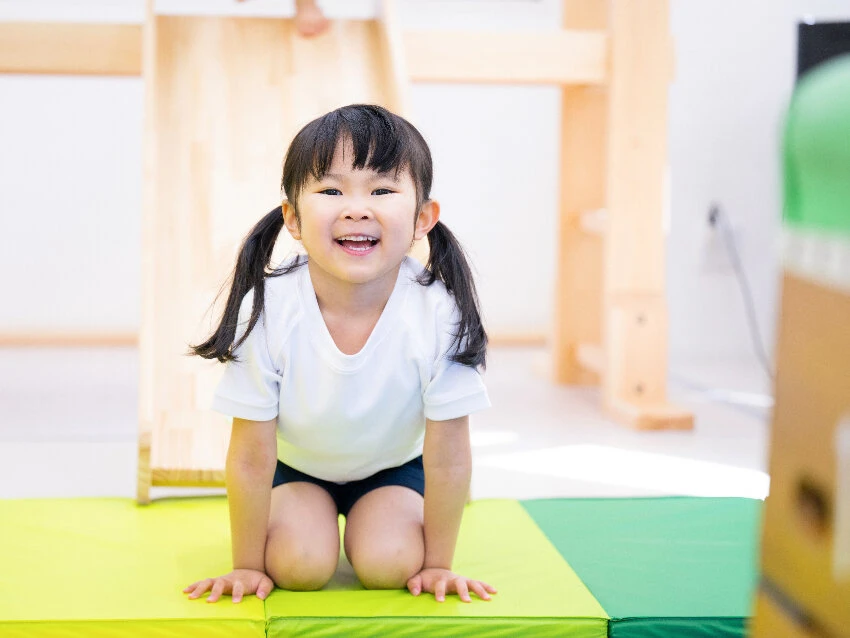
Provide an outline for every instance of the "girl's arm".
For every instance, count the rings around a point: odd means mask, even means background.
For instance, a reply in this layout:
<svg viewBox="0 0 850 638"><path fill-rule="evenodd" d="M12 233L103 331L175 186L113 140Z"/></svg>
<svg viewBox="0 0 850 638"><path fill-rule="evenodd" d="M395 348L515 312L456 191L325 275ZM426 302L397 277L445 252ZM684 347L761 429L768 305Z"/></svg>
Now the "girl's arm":
<svg viewBox="0 0 850 638"><path fill-rule="evenodd" d="M226 465L226 479L231 528L233 569L229 574L196 582L182 590L190 594L188 598L197 598L207 591L211 592L206 602L216 602L222 594L231 594L234 602L240 602L244 594L255 594L263 600L270 592L275 583L265 574L265 548L269 518L272 483L276 464L276 420L260 422L234 418Z"/></svg>
<svg viewBox="0 0 850 638"><path fill-rule="evenodd" d="M460 524L469 489L471 476L471 454L469 436L468 415L447 421L427 421L423 453L423 462L425 473L424 529L425 541L425 555L424 568L451 569Z"/></svg>
<svg viewBox="0 0 850 638"><path fill-rule="evenodd" d="M485 601L497 590L485 583L454 574L451 570L453 558L464 507L468 496L471 474L471 455L469 437L468 415L445 421L427 420L423 456L425 476L424 523L425 557L422 571L408 581L408 588L413 595L418 595L423 591L433 592L437 601L444 601L446 593L457 593L462 601L470 602L470 589Z"/></svg>
<svg viewBox="0 0 850 638"><path fill-rule="evenodd" d="M265 548L269 518L272 483L277 459L276 420L258 422L234 418L226 465L226 479L231 528L233 569L250 569L265 572Z"/></svg>

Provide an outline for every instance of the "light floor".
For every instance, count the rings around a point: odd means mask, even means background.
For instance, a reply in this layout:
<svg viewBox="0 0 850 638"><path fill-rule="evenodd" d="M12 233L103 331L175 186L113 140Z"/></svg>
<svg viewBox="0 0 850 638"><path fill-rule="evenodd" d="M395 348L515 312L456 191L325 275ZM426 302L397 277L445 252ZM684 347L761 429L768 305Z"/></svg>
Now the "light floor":
<svg viewBox="0 0 850 638"><path fill-rule="evenodd" d="M549 354L542 348L491 348L486 380L493 407L472 417L474 466L472 493L474 498L504 497L519 498L660 495L671 494L764 497L768 491L767 456L770 384L754 361L719 361L682 363L671 370L670 399L696 414L694 431L634 432L605 418L600 411L596 388L557 387L545 380ZM0 498L94 496L135 497L136 473L136 398L138 359L135 349L8 349L0 349ZM153 496L181 495L187 491L158 489ZM726 403L730 397L750 405Z"/></svg>

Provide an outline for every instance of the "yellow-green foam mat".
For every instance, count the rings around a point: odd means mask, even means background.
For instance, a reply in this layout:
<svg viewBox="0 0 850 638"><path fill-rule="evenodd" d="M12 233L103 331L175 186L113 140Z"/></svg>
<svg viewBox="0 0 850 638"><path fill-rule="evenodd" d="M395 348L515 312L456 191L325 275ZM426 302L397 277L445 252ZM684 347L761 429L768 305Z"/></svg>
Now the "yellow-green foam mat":
<svg viewBox="0 0 850 638"><path fill-rule="evenodd" d="M377 636L412 637L468 636L492 638L538 637L603 638L607 637L607 615L564 559L518 502L507 500L485 500L471 503L466 509L457 548L454 568L458 573L493 584L499 591L488 603L474 598L472 603L462 603L454 596L446 596L446 602L437 603L431 595L412 596L406 591L366 591L352 578L340 578L340 572L324 590L317 592L293 592L277 590L267 599L268 636L276 638L302 636L316 638L342 637L353 638Z"/></svg>
<svg viewBox="0 0 850 638"><path fill-rule="evenodd" d="M762 501L742 498L675 498L595 499L552 499L524 501L523 505L602 605L610 617L610 637L615 638L742 638L752 609L758 571L758 544Z"/></svg>
<svg viewBox="0 0 850 638"><path fill-rule="evenodd" d="M99 638L122 636L162 638L193 637L257 638L265 636L264 604L252 596L236 606L228 599L216 604L188 600L180 590L195 580L228 572L230 568L230 547L226 503L223 497L164 500L142 508L129 499L52 499L0 501L0 636L6 638L86 637Z"/></svg>

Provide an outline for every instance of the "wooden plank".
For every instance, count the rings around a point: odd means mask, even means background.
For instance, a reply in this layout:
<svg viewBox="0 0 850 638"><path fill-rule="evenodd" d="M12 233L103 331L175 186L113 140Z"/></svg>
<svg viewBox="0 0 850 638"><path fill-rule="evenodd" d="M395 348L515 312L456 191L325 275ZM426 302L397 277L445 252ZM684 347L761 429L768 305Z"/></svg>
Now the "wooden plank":
<svg viewBox="0 0 850 638"><path fill-rule="evenodd" d="M155 405L154 384L155 361L154 352L154 328L157 310L156 281L156 255L153 249L156 241L156 216L150 213L156 208L156 163L157 155L156 132L156 25L154 11L154 0L145 0L145 22L143 27L142 70L144 93L142 156L142 203L141 238L142 242L141 261L141 320L138 340L139 348L138 460L137 473L137 502L146 505L150 502L150 489L152 482L151 451L155 419L160 417Z"/></svg>
<svg viewBox="0 0 850 638"><path fill-rule="evenodd" d="M0 334L0 347L56 347L60 348L95 347L132 347L138 345L138 335L134 332L62 332L46 330L47 331L5 332Z"/></svg>
<svg viewBox="0 0 850 638"><path fill-rule="evenodd" d="M57 74L139 76L141 69L142 24L95 24L52 22L0 22L0 73Z"/></svg>
<svg viewBox="0 0 850 638"><path fill-rule="evenodd" d="M607 93L605 87L588 87L566 87L562 90L559 243L556 263L554 312L555 326L553 334L553 372L556 383L573 384L600 384L600 370L581 364L578 351L581 344L601 346L602 302L604 236L585 231L582 220L587 211L605 208L606 167ZM587 29L605 31L607 24L607 3L603 0L565 0L564 5L564 20L562 26L566 29Z"/></svg>
<svg viewBox="0 0 850 638"><path fill-rule="evenodd" d="M603 84L606 80L606 65L607 37L601 32L558 31L509 32L499 33L471 31L406 30L403 36L410 81L419 82L510 83L515 84Z"/></svg>

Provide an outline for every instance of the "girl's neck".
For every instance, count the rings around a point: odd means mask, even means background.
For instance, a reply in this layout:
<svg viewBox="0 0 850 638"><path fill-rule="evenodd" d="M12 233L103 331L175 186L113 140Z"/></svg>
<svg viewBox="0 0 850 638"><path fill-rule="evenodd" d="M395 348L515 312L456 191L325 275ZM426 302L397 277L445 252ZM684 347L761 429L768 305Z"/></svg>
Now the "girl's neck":
<svg viewBox="0 0 850 638"><path fill-rule="evenodd" d="M330 276L308 259L308 268L312 284L320 310L324 316L347 316L353 318L361 318L380 315L387 303L395 287L400 266L375 280L361 284L345 282Z"/></svg>

